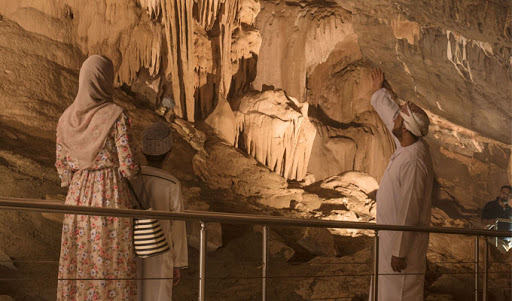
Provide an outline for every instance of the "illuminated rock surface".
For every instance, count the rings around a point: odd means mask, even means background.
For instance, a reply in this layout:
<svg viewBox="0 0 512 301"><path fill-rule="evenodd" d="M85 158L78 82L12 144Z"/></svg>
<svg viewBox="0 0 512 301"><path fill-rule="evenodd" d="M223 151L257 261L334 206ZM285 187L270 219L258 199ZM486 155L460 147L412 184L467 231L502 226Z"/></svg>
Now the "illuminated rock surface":
<svg viewBox="0 0 512 301"><path fill-rule="evenodd" d="M500 186L512 182L512 93L511 4L507 1L364 1L149 0L127 1L99 0L93 5L77 0L0 0L0 196L55 199L62 193L54 166L54 142L57 119L76 96L80 64L89 55L99 53L111 57L117 70L115 100L127 110L133 123L133 144L137 151L141 129L159 118L154 112L164 96L173 99L175 106L166 116L175 132L175 147L165 167L182 181L188 209L348 221L373 221L376 213L375 192L394 148L391 137L371 107L369 73L373 66L385 70L387 86L400 103L408 99L427 109L432 121L427 141L430 145L436 177L432 222L435 226L478 228L480 210L487 201L494 199ZM270 300L305 300L315 298L341 298L364 299L368 292L372 257L371 231L277 227L270 230ZM33 282L7 281L0 284L0 298L54 300L60 237L59 215L0 211L0 253L7 263L0 266L0 277L34 278ZM208 242L208 295L220 300L247 300L260 297L260 286L261 228L251 226L211 224ZM472 262L474 238L432 234L428 257L430 269L426 280L427 300L471 300ZM197 299L197 225L189 224L190 268L182 274L194 281L184 281L175 291L177 301ZM493 263L490 280L493 287L510 287L510 279L496 273L510 271L505 265ZM491 248L490 256L493 261L512 261L511 255L502 255Z"/></svg>

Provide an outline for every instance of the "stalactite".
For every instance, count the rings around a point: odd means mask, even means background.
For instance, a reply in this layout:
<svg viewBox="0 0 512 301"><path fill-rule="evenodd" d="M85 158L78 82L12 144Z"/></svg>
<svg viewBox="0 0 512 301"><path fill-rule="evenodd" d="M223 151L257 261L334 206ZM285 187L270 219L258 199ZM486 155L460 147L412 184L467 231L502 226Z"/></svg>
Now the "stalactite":
<svg viewBox="0 0 512 301"><path fill-rule="evenodd" d="M160 5L161 0L139 0L139 2L141 6L146 8L150 17L154 20L156 20L161 14L161 3Z"/></svg>
<svg viewBox="0 0 512 301"><path fill-rule="evenodd" d="M194 68L195 64L194 59L194 39L193 0L139 0L140 5L146 8L149 15L155 20L161 16L161 20L164 26L164 30L167 43L167 65L165 71L165 75L171 79L174 96L176 100L175 114L179 117L185 118L190 121L194 121Z"/></svg>
<svg viewBox="0 0 512 301"><path fill-rule="evenodd" d="M155 25L151 24L146 26L139 26L134 29L131 36L130 43L126 50L122 53L124 58L118 70L116 80L117 84L126 83L130 85L134 82L141 67L148 69L150 75L155 76L160 72L162 49L161 29L159 25Z"/></svg>
<svg viewBox="0 0 512 301"><path fill-rule="evenodd" d="M240 4L239 15L240 22L245 24L252 25L255 21L256 17L259 13L261 9L261 2L258 0L241 0Z"/></svg>
<svg viewBox="0 0 512 301"><path fill-rule="evenodd" d="M230 88L232 74L231 63L232 33L236 27L240 27L240 23L237 18L240 0L232 0L223 3L221 14L219 18L219 23L221 32L220 35L220 48L219 73L220 77L219 84L219 96L226 98Z"/></svg>
<svg viewBox="0 0 512 301"><path fill-rule="evenodd" d="M308 104L299 102L286 96L283 91L267 91L262 93L242 98L239 111L235 112L236 130L235 145L244 149L257 160L285 178L289 179L302 180L306 174L309 158L316 133L316 129L310 121L307 114Z"/></svg>
<svg viewBox="0 0 512 301"><path fill-rule="evenodd" d="M204 111L212 106L201 103L205 101L212 101L216 99L227 98L229 92L233 74L232 63L259 51L261 38L255 28L243 33L239 13L240 9L244 7L243 20L252 23L260 8L259 2L250 0L139 0L140 5L144 8L153 20L160 20L164 26L164 32L167 45L167 63L164 74L171 80L174 97L177 101L175 109L175 115L193 122L196 116L203 118L211 112ZM216 65L212 68L215 73L213 77L203 73L195 54L196 25L207 31L211 30L216 23L219 27L218 46L219 55L215 59ZM199 98L199 108L200 112L196 113L195 91L204 79L213 80L217 87L217 95L213 97L203 89ZM239 30L239 36L243 36L242 42L246 44L242 47L237 44L236 51L232 53L233 35L235 28ZM194 20L193 11L194 3L197 4L196 20ZM202 94L213 99L204 100ZM254 41L247 40L254 37Z"/></svg>
<svg viewBox="0 0 512 301"><path fill-rule="evenodd" d="M226 0L195 0L198 4L199 14L199 22L202 27L207 31L211 29L215 23L221 4Z"/></svg>
<svg viewBox="0 0 512 301"><path fill-rule="evenodd" d="M254 55L258 55L262 40L260 32L255 28L247 25L243 25L235 29L232 35L231 58L232 63L244 58L249 58Z"/></svg>
<svg viewBox="0 0 512 301"><path fill-rule="evenodd" d="M196 116L201 119L207 117L209 113L211 113L214 107L215 93L215 89L214 72L215 74L212 43L208 38L206 30L198 23L196 23L194 37L195 56L196 65L194 70L195 74L195 83L194 88L196 92L195 96L196 102Z"/></svg>

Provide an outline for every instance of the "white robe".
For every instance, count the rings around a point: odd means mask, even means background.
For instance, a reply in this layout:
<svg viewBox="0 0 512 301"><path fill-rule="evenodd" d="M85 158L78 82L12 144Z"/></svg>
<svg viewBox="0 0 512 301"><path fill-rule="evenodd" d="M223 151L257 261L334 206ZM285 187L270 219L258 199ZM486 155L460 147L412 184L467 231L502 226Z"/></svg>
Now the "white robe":
<svg viewBox="0 0 512 301"><path fill-rule="evenodd" d="M186 230L184 221L179 221L159 220L171 249L170 251L163 254L145 259L137 258L137 271L138 301L147 301L172 300L172 295L173 279L173 268L185 268L188 264L188 256ZM180 181L167 172L160 169L146 166L142 166L141 171L141 176L133 180L133 185L136 192L140 197L144 192L142 185L143 182L152 209L161 211L180 212L184 211ZM168 279L151 279L141 280L141 278L170 278Z"/></svg>
<svg viewBox="0 0 512 301"><path fill-rule="evenodd" d="M433 180L433 167L427 143L422 139L407 147L402 147L398 141L393 135L397 148L392 156L381 181L377 195L377 224L385 224L415 226L430 226ZM378 301L403 300L411 301L418 300L423 300L424 280L426 267L426 255L428 248L429 237L428 233L379 231L379 270ZM393 118L399 107L390 97L387 90L383 88L373 94L371 103L390 132L393 127ZM393 272L391 265L391 256L406 258L407 268L400 273Z"/></svg>

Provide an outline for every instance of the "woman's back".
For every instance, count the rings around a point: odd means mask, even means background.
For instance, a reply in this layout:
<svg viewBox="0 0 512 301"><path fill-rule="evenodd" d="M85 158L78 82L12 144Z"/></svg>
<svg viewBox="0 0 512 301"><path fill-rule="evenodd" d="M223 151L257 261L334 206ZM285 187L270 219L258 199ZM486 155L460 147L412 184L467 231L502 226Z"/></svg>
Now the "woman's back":
<svg viewBox="0 0 512 301"><path fill-rule="evenodd" d="M92 56L84 62L80 74L80 88L75 101L61 116L57 130L56 167L61 179L61 186L69 187L66 202L69 205L118 208L131 208L130 196L124 179L138 173L139 167L134 163L128 140L129 122L121 108L112 103L113 67L111 61L101 56ZM64 218L58 279L57 300L134 300L136 296L135 267L132 237L132 221L128 218L123 218L66 214Z"/></svg>
<svg viewBox="0 0 512 301"><path fill-rule="evenodd" d="M97 155L92 166L86 169L90 171L108 168L118 169L120 174L124 177L128 178L138 173L139 168L134 162L129 143L128 129L130 125L130 121L126 115L122 113L111 128L107 136L103 146ZM62 145L58 138L57 140L56 157L56 161L55 165L61 179L61 183L62 187L67 187L71 183L73 175L81 169L80 162L77 158L67 152Z"/></svg>

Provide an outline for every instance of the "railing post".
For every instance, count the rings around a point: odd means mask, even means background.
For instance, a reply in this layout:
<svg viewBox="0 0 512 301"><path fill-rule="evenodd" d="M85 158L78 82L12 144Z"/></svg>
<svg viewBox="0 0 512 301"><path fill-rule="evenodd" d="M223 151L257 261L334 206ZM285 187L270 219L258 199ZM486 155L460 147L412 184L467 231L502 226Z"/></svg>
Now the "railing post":
<svg viewBox="0 0 512 301"><path fill-rule="evenodd" d="M475 245L474 249L475 259L475 270L474 281L475 281L474 285L475 289L474 288L475 295L474 301L479 301L478 290L479 292L479 284L478 286L479 280L479 236L475 236Z"/></svg>
<svg viewBox="0 0 512 301"><path fill-rule="evenodd" d="M374 259L373 274L373 278L372 285L373 283L372 290L372 301L377 301L378 299L378 284L379 264L379 238L378 231L375 231L374 242Z"/></svg>
<svg viewBox="0 0 512 301"><path fill-rule="evenodd" d="M264 224L262 234L262 301L266 301L267 299L267 285L268 263L268 226Z"/></svg>
<svg viewBox="0 0 512 301"><path fill-rule="evenodd" d="M488 279L488 237L485 237L484 256L484 267L482 285L482 301L487 301L487 297Z"/></svg>
<svg viewBox="0 0 512 301"><path fill-rule="evenodd" d="M201 221L200 223L201 227L200 234L200 243L199 266L199 288L198 301L204 301L205 299L206 266L206 255L207 235L206 224Z"/></svg>

